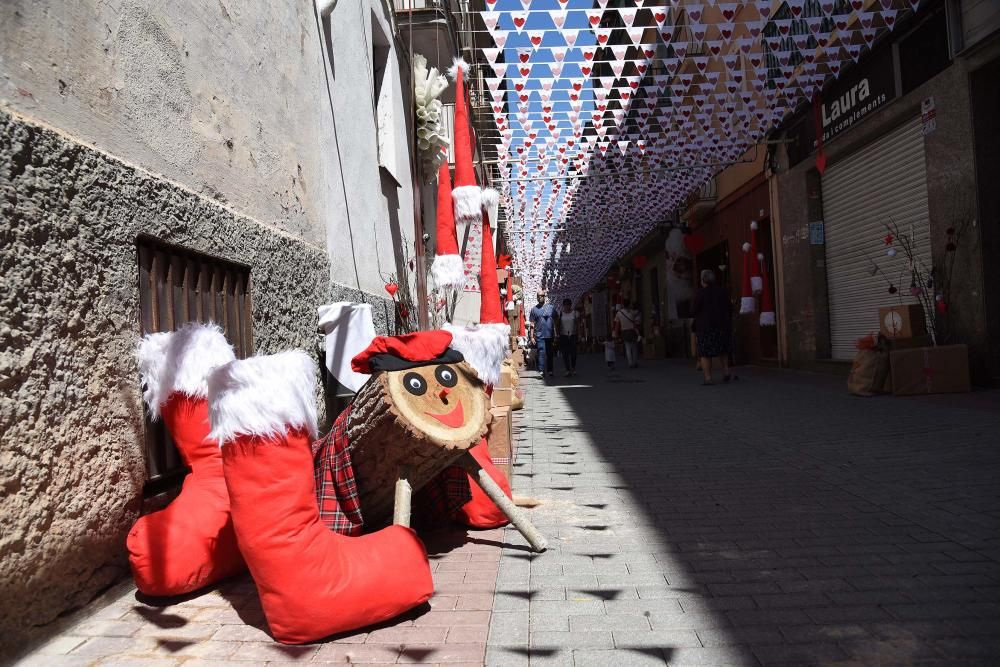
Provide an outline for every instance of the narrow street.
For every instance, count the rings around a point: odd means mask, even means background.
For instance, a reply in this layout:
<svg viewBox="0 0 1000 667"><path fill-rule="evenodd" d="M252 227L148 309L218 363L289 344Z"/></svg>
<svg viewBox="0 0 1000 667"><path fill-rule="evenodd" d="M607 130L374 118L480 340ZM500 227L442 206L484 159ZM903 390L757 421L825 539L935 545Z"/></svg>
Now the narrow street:
<svg viewBox="0 0 1000 667"><path fill-rule="evenodd" d="M541 501L531 516L550 539L550 550L540 556L515 547L503 550L487 656L489 665L703 665L840 664L871 665L994 664L1000 643L1000 504L996 483L1000 473L998 393L983 392L973 396L863 399L847 395L841 378L777 370L738 368L741 378L735 385L700 386L700 375L685 363L655 362L609 374L595 355L587 355L578 377L545 383L526 379L529 398L522 419L514 493ZM523 544L517 532L507 530L508 543Z"/></svg>
<svg viewBox="0 0 1000 667"><path fill-rule="evenodd" d="M985 391L969 396L865 399L848 396L839 377L742 367L737 384L704 387L690 364L662 361L609 373L597 355L582 355L580 375L543 383L529 370L522 379L529 400L516 418L518 447L514 495L537 503L530 516L549 539L549 551L534 555L514 529L433 535L427 539L437 590L431 604L385 624L307 646L281 646L270 638L253 583L245 576L181 600L145 601L125 584L21 663L25 665L273 665L295 663L381 663L524 665L949 665L994 664L1000 637L1000 456L995 435L1000 426L1000 393Z"/></svg>

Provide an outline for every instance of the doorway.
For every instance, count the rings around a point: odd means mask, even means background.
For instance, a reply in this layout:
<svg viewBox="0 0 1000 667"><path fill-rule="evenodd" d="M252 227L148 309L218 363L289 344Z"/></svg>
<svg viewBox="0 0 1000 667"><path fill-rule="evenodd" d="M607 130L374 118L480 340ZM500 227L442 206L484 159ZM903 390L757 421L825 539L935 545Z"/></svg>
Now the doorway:
<svg viewBox="0 0 1000 667"><path fill-rule="evenodd" d="M1000 378L1000 264L989 259L1000 256L1000 182L996 176L1000 171L1000 86L996 86L1000 78L1000 57L970 74L971 93L981 248L983 260L983 294L987 328L987 351L990 376L995 380Z"/></svg>

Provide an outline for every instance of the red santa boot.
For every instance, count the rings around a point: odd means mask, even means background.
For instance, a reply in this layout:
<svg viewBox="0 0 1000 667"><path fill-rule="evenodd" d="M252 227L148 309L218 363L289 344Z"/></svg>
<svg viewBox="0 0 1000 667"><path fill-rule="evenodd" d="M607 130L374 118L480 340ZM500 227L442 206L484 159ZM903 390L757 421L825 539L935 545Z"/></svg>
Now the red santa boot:
<svg viewBox="0 0 1000 667"><path fill-rule="evenodd" d="M224 471L239 545L255 581L272 635L277 641L290 644L304 643L390 619L430 599L434 589L424 545L411 529L395 525L363 537L349 537L333 533L321 523L315 495L311 438L316 432L315 365L303 351L292 351L229 363L214 372L209 382L212 437L221 442Z"/></svg>
<svg viewBox="0 0 1000 667"><path fill-rule="evenodd" d="M191 323L174 332L147 335L138 345L137 356L145 388L143 396L153 419L162 418L176 445L183 462L192 470L185 478L181 492L165 509L139 518L126 538L130 564L137 588L144 594L155 596L172 596L191 592L244 570L245 565L238 549L229 511L229 497L223 476L222 461L217 443L208 439L210 429L207 398L207 376L213 369L234 359L233 350L218 327Z"/></svg>
<svg viewBox="0 0 1000 667"><path fill-rule="evenodd" d="M509 524L509 519L503 512L470 477L469 486L472 496L471 500L461 507L456 514L456 519L469 527L483 529L500 527ZM485 439L469 451L480 465L500 488L508 498L512 498L512 492L510 484L505 475L492 461L489 455L487 442Z"/></svg>

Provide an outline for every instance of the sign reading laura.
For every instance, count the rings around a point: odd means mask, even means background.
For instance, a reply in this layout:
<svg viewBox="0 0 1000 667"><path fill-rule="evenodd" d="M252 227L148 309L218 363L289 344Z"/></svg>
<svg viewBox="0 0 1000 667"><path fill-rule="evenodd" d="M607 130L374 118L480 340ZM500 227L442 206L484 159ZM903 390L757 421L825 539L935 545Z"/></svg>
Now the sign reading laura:
<svg viewBox="0 0 1000 667"><path fill-rule="evenodd" d="M802 120L798 123L797 142L788 148L791 165L798 164L817 149L817 119L815 114L819 113L824 143L828 142L857 123L861 122L888 102L896 97L894 69L892 52L888 45L884 45L849 69L823 92L821 98L822 105L818 110L812 105L805 106ZM796 130L792 129L792 136L796 136Z"/></svg>
<svg viewBox="0 0 1000 667"><path fill-rule="evenodd" d="M827 142L839 133L887 102L889 94L885 91L872 92L870 79L866 76L848 90L832 100L825 100L821 107L821 115L823 131L823 141Z"/></svg>

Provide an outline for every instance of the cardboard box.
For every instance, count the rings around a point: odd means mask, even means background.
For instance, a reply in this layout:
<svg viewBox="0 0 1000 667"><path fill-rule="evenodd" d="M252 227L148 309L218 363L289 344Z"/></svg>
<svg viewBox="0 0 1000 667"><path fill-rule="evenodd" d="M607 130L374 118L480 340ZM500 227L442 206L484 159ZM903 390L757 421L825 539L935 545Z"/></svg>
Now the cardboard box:
<svg viewBox="0 0 1000 667"><path fill-rule="evenodd" d="M521 368L524 366L525 354L523 349L519 348L513 352L512 357L513 363L516 368Z"/></svg>
<svg viewBox="0 0 1000 667"><path fill-rule="evenodd" d="M890 351L895 350L903 350L921 347L932 347L932 341L930 335L923 335L917 336L910 338L902 338L888 339L886 342Z"/></svg>
<svg viewBox="0 0 1000 667"><path fill-rule="evenodd" d="M918 304L907 304L903 305L879 308L880 332L889 339L910 338L926 335L927 331L923 308Z"/></svg>
<svg viewBox="0 0 1000 667"><path fill-rule="evenodd" d="M494 387L492 394L492 407L508 407L512 405L514 397L513 394L513 388L504 388Z"/></svg>
<svg viewBox="0 0 1000 667"><path fill-rule="evenodd" d="M499 385L495 388L505 389L512 388L513 384L513 370L507 366L501 366Z"/></svg>
<svg viewBox="0 0 1000 667"><path fill-rule="evenodd" d="M512 422L510 409L506 407L496 407L491 409L492 419L487 436L488 449L492 462L504 472L509 480L511 479L512 467L516 455L514 441L512 434Z"/></svg>
<svg viewBox="0 0 1000 667"><path fill-rule="evenodd" d="M890 355L891 372L893 393L898 396L943 393L958 393L970 391L970 375L968 357L968 349L966 345L947 345L949 346L925 347L892 351Z"/></svg>

